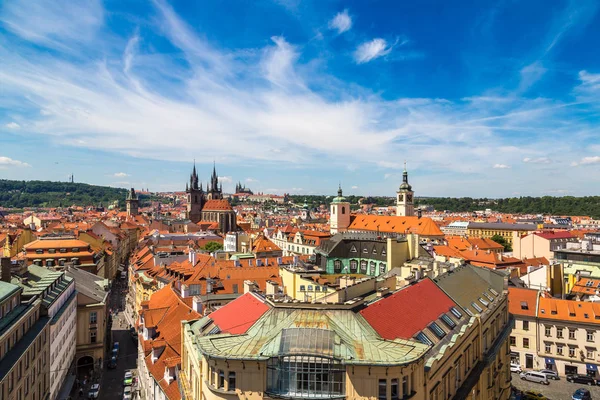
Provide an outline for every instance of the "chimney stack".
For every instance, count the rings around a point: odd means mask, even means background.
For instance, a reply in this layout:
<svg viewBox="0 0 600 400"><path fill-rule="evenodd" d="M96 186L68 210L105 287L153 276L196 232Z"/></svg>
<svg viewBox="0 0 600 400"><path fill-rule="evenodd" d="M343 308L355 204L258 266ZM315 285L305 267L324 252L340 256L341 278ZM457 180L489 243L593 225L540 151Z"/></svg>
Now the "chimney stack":
<svg viewBox="0 0 600 400"><path fill-rule="evenodd" d="M4 256L0 258L1 276L1 281L5 282L10 283L11 279L11 258L9 257L4 257Z"/></svg>

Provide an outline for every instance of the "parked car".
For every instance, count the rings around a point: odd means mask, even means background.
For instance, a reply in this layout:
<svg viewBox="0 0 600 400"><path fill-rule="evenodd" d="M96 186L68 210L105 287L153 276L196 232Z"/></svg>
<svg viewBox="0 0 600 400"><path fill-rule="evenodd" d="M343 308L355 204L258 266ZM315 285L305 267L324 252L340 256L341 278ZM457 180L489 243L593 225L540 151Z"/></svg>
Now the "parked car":
<svg viewBox="0 0 600 400"><path fill-rule="evenodd" d="M93 384L90 388L88 395L88 398L91 399L95 399L99 398L99 394L100 386L99 384Z"/></svg>
<svg viewBox="0 0 600 400"><path fill-rule="evenodd" d="M573 393L572 398L574 400L590 400L592 399L590 391L584 388L579 388L581 389L578 389Z"/></svg>
<svg viewBox="0 0 600 400"><path fill-rule="evenodd" d="M545 374L548 379L557 380L559 380L559 376L557 372L556 371L544 369L544 370L537 371L543 374Z"/></svg>
<svg viewBox="0 0 600 400"><path fill-rule="evenodd" d="M127 386L124 388L123 399L124 400L131 400L132 392L131 386Z"/></svg>
<svg viewBox="0 0 600 400"><path fill-rule="evenodd" d="M115 369L117 366L117 361L116 357L111 357L110 361L108 363L108 368L111 369Z"/></svg>
<svg viewBox="0 0 600 400"><path fill-rule="evenodd" d="M586 384L590 386L599 384L598 383L596 379L586 375L578 374L568 374L566 378L567 382L577 383L581 383Z"/></svg>
<svg viewBox="0 0 600 400"><path fill-rule="evenodd" d="M527 371L520 373L520 377L522 380L526 380L547 385L549 384L549 382L545 374L539 373L541 372L531 371Z"/></svg>
<svg viewBox="0 0 600 400"><path fill-rule="evenodd" d="M522 395L521 400L547 400L547 396L546 398L542 393L534 391L527 391L522 393Z"/></svg>
<svg viewBox="0 0 600 400"><path fill-rule="evenodd" d="M133 375L131 372L132 371L127 371L124 376L123 386L130 386L132 385Z"/></svg>
<svg viewBox="0 0 600 400"><path fill-rule="evenodd" d="M510 366L510 371L516 373L521 373L522 371L522 369L520 365L515 363L511 363Z"/></svg>

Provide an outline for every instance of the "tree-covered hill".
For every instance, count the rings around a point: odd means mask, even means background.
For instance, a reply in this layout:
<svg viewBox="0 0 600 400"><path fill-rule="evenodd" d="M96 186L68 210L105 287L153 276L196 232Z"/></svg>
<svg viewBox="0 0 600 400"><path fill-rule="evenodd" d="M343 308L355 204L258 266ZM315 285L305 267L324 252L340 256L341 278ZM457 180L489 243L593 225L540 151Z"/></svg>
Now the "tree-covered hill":
<svg viewBox="0 0 600 400"><path fill-rule="evenodd" d="M105 206L110 205L113 201L119 200L119 206L124 206L127 193L127 189L91 185L83 183L58 182L44 181L24 181L0 180L0 206L10 208L39 207L65 207L73 205L87 206L88 205L98 205L101 203Z"/></svg>

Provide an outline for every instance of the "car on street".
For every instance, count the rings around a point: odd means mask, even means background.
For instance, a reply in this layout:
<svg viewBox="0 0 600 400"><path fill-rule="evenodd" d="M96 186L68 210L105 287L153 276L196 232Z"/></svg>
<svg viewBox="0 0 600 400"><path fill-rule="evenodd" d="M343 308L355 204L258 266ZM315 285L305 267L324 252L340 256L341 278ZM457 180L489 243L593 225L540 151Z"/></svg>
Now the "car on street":
<svg viewBox="0 0 600 400"><path fill-rule="evenodd" d="M543 374L545 374L548 379L557 380L559 380L559 376L557 372L551 370L545 369L543 370L537 371Z"/></svg>
<svg viewBox="0 0 600 400"><path fill-rule="evenodd" d="M592 399L590 391L584 388L579 388L581 389L578 389L573 393L572 398L574 400L590 400Z"/></svg>
<svg viewBox="0 0 600 400"><path fill-rule="evenodd" d="M521 399L524 400L547 400L547 396L546 398L542 393L534 391L525 391L527 392L523 392Z"/></svg>
<svg viewBox="0 0 600 400"><path fill-rule="evenodd" d="M542 384L548 385L549 383L548 379L547 379L546 375L540 373L535 371L524 371L519 375L522 380L525 380Z"/></svg>
<svg viewBox="0 0 600 400"><path fill-rule="evenodd" d="M132 391L131 386L127 386L124 388L123 399L124 400L131 400L132 395Z"/></svg>
<svg viewBox="0 0 600 400"><path fill-rule="evenodd" d="M127 371L124 376L123 386L131 386L132 384L133 379L133 375L131 371Z"/></svg>
<svg viewBox="0 0 600 400"><path fill-rule="evenodd" d="M598 385L598 381L596 379L586 375L578 374L570 374L566 376L566 380L569 382L576 383L581 383L586 384L590 386L594 385Z"/></svg>
<svg viewBox="0 0 600 400"><path fill-rule="evenodd" d="M89 392L88 393L88 398L91 399L95 399L99 398L99 394L100 386L99 384L93 384L90 388Z"/></svg>
<svg viewBox="0 0 600 400"><path fill-rule="evenodd" d="M117 366L117 361L116 357L111 357L110 361L108 363L108 368L111 369L115 369Z"/></svg>
<svg viewBox="0 0 600 400"><path fill-rule="evenodd" d="M516 373L521 373L522 371L522 369L520 365L515 363L511 363L510 366L510 371Z"/></svg>

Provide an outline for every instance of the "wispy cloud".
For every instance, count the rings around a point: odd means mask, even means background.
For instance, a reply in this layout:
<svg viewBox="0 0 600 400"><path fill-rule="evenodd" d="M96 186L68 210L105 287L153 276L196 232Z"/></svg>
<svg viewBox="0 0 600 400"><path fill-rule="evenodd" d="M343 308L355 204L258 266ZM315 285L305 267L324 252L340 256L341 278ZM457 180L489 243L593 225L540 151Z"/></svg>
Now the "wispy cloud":
<svg viewBox="0 0 600 400"><path fill-rule="evenodd" d="M0 156L0 169L6 169L10 167L31 167L31 165L25 162L24 162L7 157L3 156Z"/></svg>
<svg viewBox="0 0 600 400"><path fill-rule="evenodd" d="M347 31L351 29L352 25L352 19L348 12L347 8L345 10L336 14L333 19L329 21L329 28L335 30L340 34Z"/></svg>
<svg viewBox="0 0 600 400"><path fill-rule="evenodd" d="M525 163L536 164L548 164L552 162L548 157L541 157L533 158L527 157L523 159L524 164Z"/></svg>
<svg viewBox="0 0 600 400"><path fill-rule="evenodd" d="M257 179L248 177L248 178L245 179L245 182L250 183L260 182Z"/></svg>
<svg viewBox="0 0 600 400"><path fill-rule="evenodd" d="M232 183L233 180L231 176L219 176L218 179L219 183Z"/></svg>
<svg viewBox="0 0 600 400"><path fill-rule="evenodd" d="M577 166L584 165L582 166L596 164L600 164L600 156L589 156L587 157L583 157L580 161L576 162L573 162L569 165L573 166Z"/></svg>
<svg viewBox="0 0 600 400"><path fill-rule="evenodd" d="M503 164L494 164L493 167L495 169L510 169L511 167L509 165Z"/></svg>
<svg viewBox="0 0 600 400"><path fill-rule="evenodd" d="M369 41L363 43L358 46L354 53L354 58L356 63L360 64L368 62L380 57L384 56L390 53L393 48L393 44L391 47L386 40L381 38L376 38Z"/></svg>
<svg viewBox="0 0 600 400"><path fill-rule="evenodd" d="M20 128L20 125L14 121L6 124L5 123L5 127L12 130L15 130Z"/></svg>
<svg viewBox="0 0 600 400"><path fill-rule="evenodd" d="M528 89L543 77L547 70L539 60L535 62L530 64L521 69L520 74L521 77L519 87L519 91L524 91Z"/></svg>
<svg viewBox="0 0 600 400"><path fill-rule="evenodd" d="M355 185L351 187L351 189L355 190L359 188L360 187Z"/></svg>
<svg viewBox="0 0 600 400"><path fill-rule="evenodd" d="M114 173L113 176L116 177L120 178L130 176L126 173L124 172L116 172L118 173Z"/></svg>

